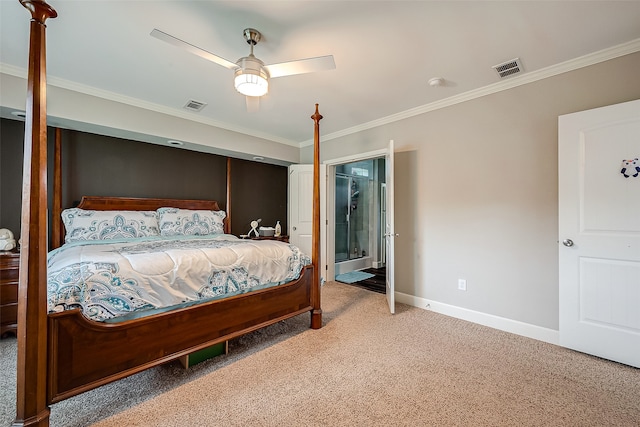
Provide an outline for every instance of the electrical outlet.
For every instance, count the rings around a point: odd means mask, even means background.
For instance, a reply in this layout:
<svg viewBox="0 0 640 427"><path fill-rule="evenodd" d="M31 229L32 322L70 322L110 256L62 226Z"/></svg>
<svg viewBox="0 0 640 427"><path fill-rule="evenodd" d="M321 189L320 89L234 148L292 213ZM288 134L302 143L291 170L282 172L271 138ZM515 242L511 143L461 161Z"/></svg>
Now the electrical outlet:
<svg viewBox="0 0 640 427"><path fill-rule="evenodd" d="M467 284L465 279L458 279L458 289L464 291L468 290L467 289Z"/></svg>

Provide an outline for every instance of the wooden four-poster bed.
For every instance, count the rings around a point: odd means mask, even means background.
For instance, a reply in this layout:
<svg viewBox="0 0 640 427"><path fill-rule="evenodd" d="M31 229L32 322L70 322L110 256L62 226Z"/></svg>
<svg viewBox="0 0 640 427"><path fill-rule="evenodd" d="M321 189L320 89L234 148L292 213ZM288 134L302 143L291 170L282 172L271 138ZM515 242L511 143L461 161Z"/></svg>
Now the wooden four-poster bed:
<svg viewBox="0 0 640 427"><path fill-rule="evenodd" d="M31 12L28 87L27 91L22 202L18 326L17 403L16 426L47 426L49 422L49 405L77 394L280 321L307 312L311 314L311 329L322 327L322 312L320 304L319 238L320 234L319 179L319 122L322 118L316 105L314 115L314 147L313 231L311 264L303 267L298 279L273 287L251 291L222 299L217 299L116 323L107 323L88 320L78 308L54 313L48 313L47 288L47 161L45 21L58 15L46 2L38 0L18 0ZM172 199L104 198L84 198L79 208L97 211L147 211L165 207L195 210L200 209L215 211L219 209L216 202ZM54 176L54 198L52 210L56 215L61 210L59 134L57 130ZM59 242L61 233L59 222L53 219L52 229L54 242ZM231 210L227 194L227 214Z"/></svg>

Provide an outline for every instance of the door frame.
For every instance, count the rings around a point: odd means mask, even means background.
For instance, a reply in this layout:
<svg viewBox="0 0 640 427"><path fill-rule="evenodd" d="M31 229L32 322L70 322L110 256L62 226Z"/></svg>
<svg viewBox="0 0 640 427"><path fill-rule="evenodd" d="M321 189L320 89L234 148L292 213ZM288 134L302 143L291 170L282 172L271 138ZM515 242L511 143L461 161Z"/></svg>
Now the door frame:
<svg viewBox="0 0 640 427"><path fill-rule="evenodd" d="M327 220L326 235L326 259L327 271L326 280L332 281L335 280L335 220L333 215L328 213L335 213L335 188L336 166L348 163L371 159L384 158L388 152L388 148L375 150L323 161L327 168L326 203Z"/></svg>

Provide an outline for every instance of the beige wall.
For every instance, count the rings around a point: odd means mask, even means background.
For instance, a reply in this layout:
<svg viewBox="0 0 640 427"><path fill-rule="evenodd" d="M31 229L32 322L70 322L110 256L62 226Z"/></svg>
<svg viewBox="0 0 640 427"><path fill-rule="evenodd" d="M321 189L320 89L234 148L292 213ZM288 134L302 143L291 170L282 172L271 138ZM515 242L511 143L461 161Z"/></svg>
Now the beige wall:
<svg viewBox="0 0 640 427"><path fill-rule="evenodd" d="M636 53L400 121L322 143L322 160L330 160L385 147L389 139L394 139L396 147L396 231L401 235L396 241L396 288L399 292L454 306L554 330L558 330L557 119L560 115L640 98L640 53ZM302 163L311 161L311 147L305 147L301 154ZM466 278L468 290L464 292L457 290L457 278Z"/></svg>

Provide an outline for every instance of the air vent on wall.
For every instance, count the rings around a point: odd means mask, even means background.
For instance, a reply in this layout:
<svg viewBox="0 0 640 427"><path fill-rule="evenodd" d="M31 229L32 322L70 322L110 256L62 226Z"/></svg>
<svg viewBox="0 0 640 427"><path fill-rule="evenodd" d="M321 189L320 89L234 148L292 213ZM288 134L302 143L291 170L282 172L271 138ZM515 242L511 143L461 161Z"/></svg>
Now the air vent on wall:
<svg viewBox="0 0 640 427"><path fill-rule="evenodd" d="M207 104L202 102L193 100L189 100L185 105L184 107L185 109L197 112L201 111Z"/></svg>
<svg viewBox="0 0 640 427"><path fill-rule="evenodd" d="M523 67L519 58L514 59L510 60L492 67L498 74L500 78L505 78L521 72L523 71Z"/></svg>

